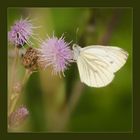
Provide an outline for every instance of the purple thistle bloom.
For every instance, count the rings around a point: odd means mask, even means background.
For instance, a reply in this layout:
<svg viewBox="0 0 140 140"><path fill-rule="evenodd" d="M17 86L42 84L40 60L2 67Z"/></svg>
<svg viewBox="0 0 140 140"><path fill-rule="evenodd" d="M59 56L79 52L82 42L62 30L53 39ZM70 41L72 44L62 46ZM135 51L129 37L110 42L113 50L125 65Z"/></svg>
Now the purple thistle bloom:
<svg viewBox="0 0 140 140"><path fill-rule="evenodd" d="M9 119L9 123L10 127L17 126L23 122L27 117L29 115L29 111L27 110L28 109L22 106L20 107L16 110L16 111L11 113Z"/></svg>
<svg viewBox="0 0 140 140"><path fill-rule="evenodd" d="M8 39L10 43L16 46L21 47L25 44L28 44L28 46L31 42L30 43L29 39L33 34L33 28L34 28L31 22L31 21L26 18L27 19L22 19L21 17L21 19L16 21L12 27L11 25L11 29L8 33Z"/></svg>
<svg viewBox="0 0 140 140"><path fill-rule="evenodd" d="M63 35L62 34L61 38L58 39L57 37L53 36L52 38L48 37L41 45L41 48L39 49L40 53L40 57L39 61L40 63L43 67L44 68L49 67L47 66L52 66L53 70L53 73L56 74L58 73L59 74L62 72L64 76L64 72L67 68L67 66L71 63L69 62L73 62L73 52L71 50L69 46L70 43L65 42Z"/></svg>

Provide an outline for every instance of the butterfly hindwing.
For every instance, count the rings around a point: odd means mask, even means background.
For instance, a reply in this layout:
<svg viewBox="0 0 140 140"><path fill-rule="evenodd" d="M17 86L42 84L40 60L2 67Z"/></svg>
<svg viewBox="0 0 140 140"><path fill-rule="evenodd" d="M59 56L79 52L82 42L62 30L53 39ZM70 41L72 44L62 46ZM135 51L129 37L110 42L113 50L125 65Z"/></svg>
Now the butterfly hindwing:
<svg viewBox="0 0 140 140"><path fill-rule="evenodd" d="M101 63L97 63L101 61L94 62L94 58L92 61L85 57L81 57L79 56L78 60L77 58L77 63L80 75L81 82L82 82L88 85L88 86L95 87L103 87L110 83L113 80L114 76L113 72L110 71L107 67L107 65L102 65Z"/></svg>

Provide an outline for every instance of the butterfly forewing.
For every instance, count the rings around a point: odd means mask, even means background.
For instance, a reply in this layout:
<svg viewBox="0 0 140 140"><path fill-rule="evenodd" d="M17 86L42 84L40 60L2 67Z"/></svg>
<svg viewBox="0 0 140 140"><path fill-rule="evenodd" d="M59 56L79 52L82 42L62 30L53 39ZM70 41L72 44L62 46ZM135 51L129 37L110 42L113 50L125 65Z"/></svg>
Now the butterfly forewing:
<svg viewBox="0 0 140 140"><path fill-rule="evenodd" d="M86 47L81 49L81 55L84 55L86 57L91 57L92 59L92 56L97 57L97 59L104 60L104 62L108 64L110 68L114 72L118 71L125 63L127 59L128 55L128 53L122 49L117 47L112 47L104 46L94 45L92 46Z"/></svg>

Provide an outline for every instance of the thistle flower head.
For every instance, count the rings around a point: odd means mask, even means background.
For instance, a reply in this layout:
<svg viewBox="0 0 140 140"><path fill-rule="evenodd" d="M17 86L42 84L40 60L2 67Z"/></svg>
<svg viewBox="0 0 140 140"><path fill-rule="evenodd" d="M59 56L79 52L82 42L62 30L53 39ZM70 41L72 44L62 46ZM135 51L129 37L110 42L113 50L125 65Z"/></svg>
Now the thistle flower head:
<svg viewBox="0 0 140 140"><path fill-rule="evenodd" d="M72 63L73 55L72 51L69 46L70 43L65 42L63 35L58 39L58 38L53 35L53 37L52 38L48 37L41 45L41 48L39 49L40 53L39 62L43 64L41 65L45 68L49 66L51 66L53 70L54 75L55 74L59 73L60 75L61 71L64 75L64 71L68 68L67 67L70 63L71 61Z"/></svg>
<svg viewBox="0 0 140 140"><path fill-rule="evenodd" d="M9 117L9 126L12 127L17 126L23 122L27 117L29 115L29 111L26 109L28 108L26 108L22 106L23 107L19 107L16 111L11 113Z"/></svg>
<svg viewBox="0 0 140 140"><path fill-rule="evenodd" d="M30 20L26 18L27 19L22 19L22 18L19 20L15 21L14 25L10 27L12 28L11 29L8 33L8 39L10 43L18 47L21 47L25 44L30 44L31 42L29 40L30 37L33 36L33 28L34 28Z"/></svg>

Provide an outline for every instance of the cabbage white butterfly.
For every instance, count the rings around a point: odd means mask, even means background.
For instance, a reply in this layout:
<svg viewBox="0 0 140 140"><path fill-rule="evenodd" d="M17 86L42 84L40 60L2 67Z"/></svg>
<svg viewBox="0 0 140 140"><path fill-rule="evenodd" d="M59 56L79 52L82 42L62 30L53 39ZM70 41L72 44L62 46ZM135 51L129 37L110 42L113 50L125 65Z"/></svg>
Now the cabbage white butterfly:
<svg viewBox="0 0 140 140"><path fill-rule="evenodd" d="M80 76L80 81L91 87L103 87L109 84L113 79L115 75L113 74L116 72L125 64L128 57L128 53L122 49L118 47L109 46L93 45L82 48L76 44L74 44L73 47L74 56L74 60L76 60Z"/></svg>

